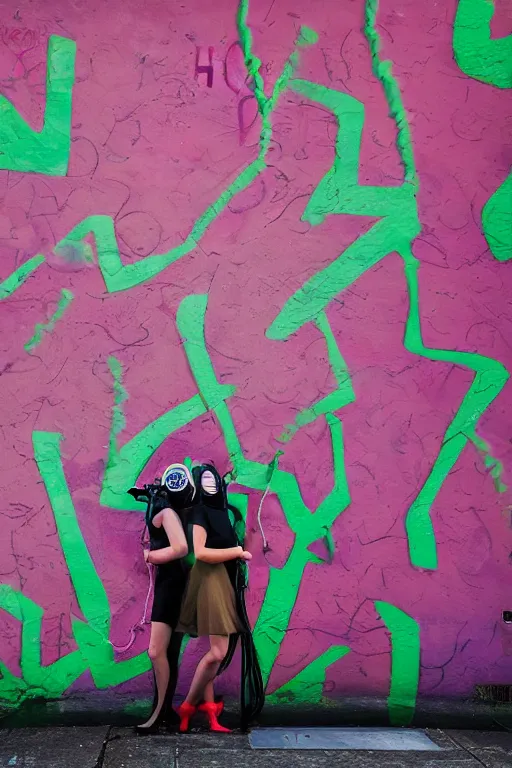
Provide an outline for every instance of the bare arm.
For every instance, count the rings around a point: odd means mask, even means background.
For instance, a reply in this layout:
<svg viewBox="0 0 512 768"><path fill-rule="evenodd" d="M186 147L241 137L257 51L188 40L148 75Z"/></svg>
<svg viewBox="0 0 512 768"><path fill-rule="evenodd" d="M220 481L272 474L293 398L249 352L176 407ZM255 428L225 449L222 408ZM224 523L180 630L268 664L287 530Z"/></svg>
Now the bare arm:
<svg viewBox="0 0 512 768"><path fill-rule="evenodd" d="M160 565L184 557L188 552L188 548L184 531L180 519L174 510L167 508L162 511L162 524L169 540L171 546L156 550L151 551L146 558L149 563L156 565Z"/></svg>
<svg viewBox="0 0 512 768"><path fill-rule="evenodd" d="M193 525L193 538L194 554L197 560L212 564L221 563L241 558L243 554L243 550L241 546L221 549L208 548L205 546L207 536L206 531L201 525Z"/></svg>

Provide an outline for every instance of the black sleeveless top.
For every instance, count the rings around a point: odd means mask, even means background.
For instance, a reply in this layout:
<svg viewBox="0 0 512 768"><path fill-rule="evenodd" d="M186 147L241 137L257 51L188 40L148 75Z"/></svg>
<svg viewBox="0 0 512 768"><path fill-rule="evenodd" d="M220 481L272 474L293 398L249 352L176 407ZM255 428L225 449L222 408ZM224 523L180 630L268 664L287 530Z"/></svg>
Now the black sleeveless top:
<svg viewBox="0 0 512 768"><path fill-rule="evenodd" d="M186 519L188 536L191 536L192 526L197 525L203 527L206 531L206 541L205 545L207 548L218 549L230 548L238 546L238 542L227 509L221 509L209 507L203 504L198 504L187 511ZM191 542L189 540L189 551Z"/></svg>
<svg viewBox="0 0 512 768"><path fill-rule="evenodd" d="M163 524L157 528L153 523L154 516L164 509L170 508L168 502L157 499L155 502L153 519L148 522L148 531L150 539L150 550L153 551L163 549L171 545ZM158 565L157 568L163 572L170 572L183 569L185 559L179 559ZM184 514L186 510L180 512L176 512L185 532L187 523L186 518L184 520Z"/></svg>
<svg viewBox="0 0 512 768"><path fill-rule="evenodd" d="M187 575L190 567L185 557L157 565L156 573L151 621L165 623L175 629L178 623L181 605L187 582ZM148 521L148 529L150 540L150 550L154 551L170 546L169 540L163 525L159 527L154 526L152 521ZM156 514L163 509L168 508L168 502L158 502Z"/></svg>

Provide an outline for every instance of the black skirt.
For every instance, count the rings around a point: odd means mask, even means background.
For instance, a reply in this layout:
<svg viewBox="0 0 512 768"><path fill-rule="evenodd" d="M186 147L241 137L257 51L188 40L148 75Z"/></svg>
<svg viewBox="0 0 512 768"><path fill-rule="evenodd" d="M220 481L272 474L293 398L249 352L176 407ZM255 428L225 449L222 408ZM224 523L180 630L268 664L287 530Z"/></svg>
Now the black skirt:
<svg viewBox="0 0 512 768"><path fill-rule="evenodd" d="M167 624L174 630L178 623L181 606L187 582L187 573L182 564L178 560L170 563L156 567L156 573L154 589L154 596L151 617L151 622L161 622Z"/></svg>

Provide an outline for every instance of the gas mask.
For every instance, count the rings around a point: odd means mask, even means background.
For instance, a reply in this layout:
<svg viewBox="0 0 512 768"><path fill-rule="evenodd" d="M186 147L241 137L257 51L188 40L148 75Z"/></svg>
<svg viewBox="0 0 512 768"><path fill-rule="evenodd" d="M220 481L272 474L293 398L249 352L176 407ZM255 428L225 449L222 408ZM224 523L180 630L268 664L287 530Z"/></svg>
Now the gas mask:
<svg viewBox="0 0 512 768"><path fill-rule="evenodd" d="M193 468L192 473L199 497L200 502L209 507L217 509L223 509L227 508L227 501L226 486L224 481L214 466L210 464L203 464Z"/></svg>
<svg viewBox="0 0 512 768"><path fill-rule="evenodd" d="M189 469L183 464L176 463L170 465L165 471L162 476L161 485L167 491L170 507L178 511L190 506L196 494L196 486L192 475Z"/></svg>
<svg viewBox="0 0 512 768"><path fill-rule="evenodd" d="M178 511L190 506L195 495L195 484L189 469L184 465L176 463L171 465L166 469L161 478L156 478L154 483L146 484L141 488L134 487L128 490L129 494L138 501L146 504L146 525L159 512L164 509L170 507Z"/></svg>

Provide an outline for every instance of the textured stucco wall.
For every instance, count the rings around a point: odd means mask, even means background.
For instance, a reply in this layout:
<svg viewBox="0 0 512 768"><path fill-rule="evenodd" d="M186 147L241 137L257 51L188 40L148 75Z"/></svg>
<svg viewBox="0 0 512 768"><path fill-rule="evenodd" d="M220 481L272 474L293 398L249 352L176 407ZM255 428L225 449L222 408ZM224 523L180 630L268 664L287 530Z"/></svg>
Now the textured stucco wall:
<svg viewBox="0 0 512 768"><path fill-rule="evenodd" d="M139 542L142 518L123 491L137 480L148 481L173 459L214 460L222 471L234 469L233 493L247 512L247 546L253 553L248 600L269 693L291 705L361 695L388 696L392 722L409 722L418 696L467 697L477 684L511 682L512 632L501 616L511 605L510 435L510 278L511 118L504 104L509 95L510 24L505 5L486 0L298 2L264 0L141 4L130 0L21 3L2 3L0 135L1 373L0 700L14 706L28 696L72 696L99 689L150 695L146 631L133 631L142 616L148 581ZM181 687L186 685L197 652L192 644L185 651ZM229 671L218 689L236 692L236 670Z"/></svg>

